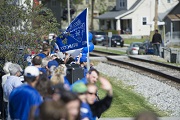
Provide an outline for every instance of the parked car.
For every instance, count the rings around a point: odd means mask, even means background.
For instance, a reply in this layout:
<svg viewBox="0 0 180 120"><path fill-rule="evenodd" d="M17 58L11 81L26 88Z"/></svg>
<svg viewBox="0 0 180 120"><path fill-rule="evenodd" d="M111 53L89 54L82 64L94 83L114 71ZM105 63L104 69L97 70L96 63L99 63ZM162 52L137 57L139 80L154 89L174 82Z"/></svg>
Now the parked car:
<svg viewBox="0 0 180 120"><path fill-rule="evenodd" d="M113 34L111 38L111 47L121 46L122 48L124 45L124 41L120 35ZM106 35L105 39L107 40L102 41L102 46L109 45L109 39L107 35Z"/></svg>
<svg viewBox="0 0 180 120"><path fill-rule="evenodd" d="M104 39L102 42L102 46L109 46L109 40L107 36L105 41ZM117 41L112 39L111 40L111 47L116 47L117 45Z"/></svg>
<svg viewBox="0 0 180 120"><path fill-rule="evenodd" d="M124 42L123 38L119 35L114 34L114 36L113 34L111 39L114 41L116 41L116 44L119 46L123 47L124 46Z"/></svg>
<svg viewBox="0 0 180 120"><path fill-rule="evenodd" d="M143 45L143 43L141 42L132 42L126 51L127 54L130 55L138 55L139 53L139 47Z"/></svg>
<svg viewBox="0 0 180 120"><path fill-rule="evenodd" d="M154 49L152 43L148 40L147 40L143 42L142 46L140 46L139 50L139 54L154 54Z"/></svg>
<svg viewBox="0 0 180 120"><path fill-rule="evenodd" d="M93 36L93 40L92 40L94 45L95 45L99 43L101 44L103 40L104 42L105 38L105 37L107 33L102 31L89 31L91 32Z"/></svg>

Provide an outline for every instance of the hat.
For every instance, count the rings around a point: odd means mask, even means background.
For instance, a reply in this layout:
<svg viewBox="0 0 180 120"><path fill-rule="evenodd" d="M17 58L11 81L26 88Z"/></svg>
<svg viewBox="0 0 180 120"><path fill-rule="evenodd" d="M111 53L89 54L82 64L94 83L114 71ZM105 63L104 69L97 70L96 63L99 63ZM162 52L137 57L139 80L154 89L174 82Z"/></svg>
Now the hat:
<svg viewBox="0 0 180 120"><path fill-rule="evenodd" d="M82 56L80 59L80 62L87 62L87 57L86 56Z"/></svg>
<svg viewBox="0 0 180 120"><path fill-rule="evenodd" d="M87 90L87 88L85 84L81 82L77 83L75 83L72 87L72 91L76 93L85 93Z"/></svg>
<svg viewBox="0 0 180 120"><path fill-rule="evenodd" d="M39 76L39 69L37 67L33 66L30 66L26 67L24 72L24 76L29 77L35 77Z"/></svg>
<svg viewBox="0 0 180 120"><path fill-rule="evenodd" d="M18 72L22 72L22 67L21 69L20 65L13 63L9 65L8 69L10 74L13 75L14 75Z"/></svg>
<svg viewBox="0 0 180 120"><path fill-rule="evenodd" d="M48 64L48 68L52 68L50 67L53 66L57 67L59 65L57 61L55 60L51 60L53 61L49 61Z"/></svg>
<svg viewBox="0 0 180 120"><path fill-rule="evenodd" d="M9 62L6 62L3 68L3 69L6 74L9 73L9 66L13 63Z"/></svg>
<svg viewBox="0 0 180 120"><path fill-rule="evenodd" d="M76 56L75 59L76 63L78 61L79 57L80 56Z"/></svg>

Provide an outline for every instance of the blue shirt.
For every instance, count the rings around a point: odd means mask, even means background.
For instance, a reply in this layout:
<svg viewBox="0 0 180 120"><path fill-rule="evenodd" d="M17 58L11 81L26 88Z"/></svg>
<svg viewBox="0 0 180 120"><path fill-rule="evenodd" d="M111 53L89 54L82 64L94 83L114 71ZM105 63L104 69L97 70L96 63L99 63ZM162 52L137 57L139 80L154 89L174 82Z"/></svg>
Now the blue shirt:
<svg viewBox="0 0 180 120"><path fill-rule="evenodd" d="M88 103L84 102L81 103L80 111L81 119L88 118L90 120L94 120L92 113L92 112Z"/></svg>
<svg viewBox="0 0 180 120"><path fill-rule="evenodd" d="M72 84L72 85L76 83L83 82L84 84L88 84L88 81L85 77L80 80L78 80Z"/></svg>
<svg viewBox="0 0 180 120"><path fill-rule="evenodd" d="M40 53L36 56L40 56L42 59L46 57L46 54L42 53Z"/></svg>
<svg viewBox="0 0 180 120"><path fill-rule="evenodd" d="M29 85L22 85L22 86L15 88L11 93L9 99L9 110L11 119L28 120L28 115L30 110L32 106L37 106L41 104L42 100L41 96L40 95L37 90Z"/></svg>
<svg viewBox="0 0 180 120"><path fill-rule="evenodd" d="M38 68L40 72L45 73L43 74L47 74L47 72L45 68Z"/></svg>
<svg viewBox="0 0 180 120"><path fill-rule="evenodd" d="M68 85L70 88L70 84L67 78L66 77L65 75L64 77L64 84Z"/></svg>
<svg viewBox="0 0 180 120"><path fill-rule="evenodd" d="M82 83L81 82L85 84L88 84L88 81L85 77L80 80L78 80L75 82L70 86L70 90L72 90L74 84L78 83Z"/></svg>
<svg viewBox="0 0 180 120"><path fill-rule="evenodd" d="M85 66L84 69L84 77L86 77L86 75L88 72L87 68Z"/></svg>

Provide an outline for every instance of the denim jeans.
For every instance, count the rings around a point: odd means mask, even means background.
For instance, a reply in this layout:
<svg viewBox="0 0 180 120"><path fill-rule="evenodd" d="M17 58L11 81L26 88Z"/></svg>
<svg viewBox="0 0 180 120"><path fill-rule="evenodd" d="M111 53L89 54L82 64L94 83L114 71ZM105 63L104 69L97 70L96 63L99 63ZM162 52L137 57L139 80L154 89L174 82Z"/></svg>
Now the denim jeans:
<svg viewBox="0 0 180 120"><path fill-rule="evenodd" d="M153 44L154 51L154 55L160 56L160 44Z"/></svg>

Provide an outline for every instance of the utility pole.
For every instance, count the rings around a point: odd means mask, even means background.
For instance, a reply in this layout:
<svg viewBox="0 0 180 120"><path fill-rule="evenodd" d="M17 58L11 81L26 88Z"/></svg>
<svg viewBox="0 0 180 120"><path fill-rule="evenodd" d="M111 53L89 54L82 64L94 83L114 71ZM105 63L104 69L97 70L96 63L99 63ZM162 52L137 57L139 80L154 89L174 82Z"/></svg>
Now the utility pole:
<svg viewBox="0 0 180 120"><path fill-rule="evenodd" d="M91 14L91 30L93 31L94 30L94 26L92 25L94 25L93 22L94 15L93 17L94 13L94 0L91 0L91 7L92 5Z"/></svg>
<svg viewBox="0 0 180 120"><path fill-rule="evenodd" d="M68 17L68 27L70 24L70 2L71 1L67 0L67 5Z"/></svg>
<svg viewBox="0 0 180 120"><path fill-rule="evenodd" d="M155 11L154 24L154 30L158 29L158 0L155 0Z"/></svg>

